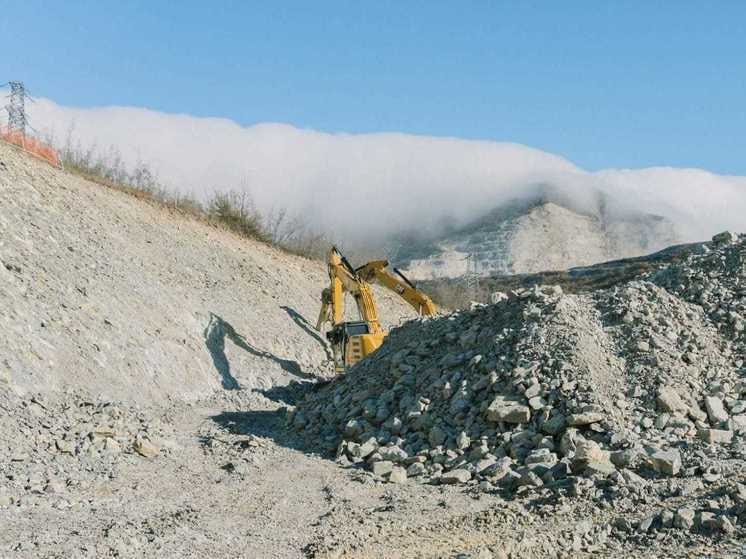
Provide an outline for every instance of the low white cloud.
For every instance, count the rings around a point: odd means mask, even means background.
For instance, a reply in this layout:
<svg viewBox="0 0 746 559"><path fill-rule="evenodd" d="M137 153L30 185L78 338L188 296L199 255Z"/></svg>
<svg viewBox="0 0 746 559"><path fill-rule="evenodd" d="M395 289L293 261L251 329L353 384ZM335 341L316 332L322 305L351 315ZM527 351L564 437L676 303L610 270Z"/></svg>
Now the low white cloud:
<svg viewBox="0 0 746 559"><path fill-rule="evenodd" d="M169 188L204 198L215 190L242 189L250 191L261 211L282 208L305 215L309 222L322 229L357 239L374 238L403 229L431 230L446 219L457 225L483 214L507 199L534 194L538 185L550 185L555 194L580 207L593 207L599 189L618 201L617 211L638 211L666 216L679 225L687 240L699 240L723 229L746 230L746 177L721 176L698 169L659 168L587 172L561 157L519 144L421 136L398 133L355 134L327 133L270 123L243 127L227 119L199 118L125 107L85 108L64 107L42 98L31 106L31 118L36 128L53 135L62 144L69 132L86 147L94 144L102 151L114 145L128 164L146 161Z"/></svg>

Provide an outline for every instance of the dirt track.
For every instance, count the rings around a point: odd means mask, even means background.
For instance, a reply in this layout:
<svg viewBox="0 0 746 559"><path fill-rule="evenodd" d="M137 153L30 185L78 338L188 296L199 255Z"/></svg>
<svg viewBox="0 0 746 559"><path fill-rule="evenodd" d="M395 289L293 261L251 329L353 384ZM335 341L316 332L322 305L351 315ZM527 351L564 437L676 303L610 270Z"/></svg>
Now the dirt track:
<svg viewBox="0 0 746 559"><path fill-rule="evenodd" d="M83 471L66 471L73 483L58 493L26 491L14 505L0 510L3 527L0 543L3 557L393 557L564 557L594 556L595 544L601 541L593 528L606 525L616 514L611 508L600 512L581 500L508 500L468 488L416 484L397 485L376 481L371 474L355 468L346 469L313 453L313 446L292 437L284 427L284 415L276 403L241 390L229 400L219 398L193 406L181 405L144 411L150 416L167 411L164 420L171 431L168 439L159 439L161 455L149 460L131 452L123 453L109 477L99 479ZM671 557L728 556L727 548L705 542L691 549L671 548ZM605 546L603 556L624 556L633 550L636 557L660 557L660 547L648 551L618 545L616 551ZM60 457L48 464L65 463ZM730 556L737 556L731 543Z"/></svg>

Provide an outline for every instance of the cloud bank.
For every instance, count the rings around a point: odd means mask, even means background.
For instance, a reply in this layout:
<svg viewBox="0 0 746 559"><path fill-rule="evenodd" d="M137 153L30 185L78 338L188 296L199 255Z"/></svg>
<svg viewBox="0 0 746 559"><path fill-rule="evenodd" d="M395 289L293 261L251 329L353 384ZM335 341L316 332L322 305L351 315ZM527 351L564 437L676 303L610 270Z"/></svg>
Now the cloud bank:
<svg viewBox="0 0 746 559"><path fill-rule="evenodd" d="M41 98L29 108L35 128L52 135L62 144L69 133L84 146L95 145L103 151L114 145L128 164L147 161L167 187L203 198L216 190L247 189L262 212L282 208L305 215L309 222L321 230L360 241L382 239L385 235L405 230L435 231L444 221L457 226L478 217L506 200L534 195L538 185L550 185L553 192L577 207L593 210L600 190L615 200L612 210L651 213L669 218L680 227L685 240L699 240L725 229L746 231L746 177L717 175L703 170L661 167L636 170L612 169L588 173L562 157L519 144L421 136L398 133L353 134L328 133L269 123L243 127L227 119L191 117L126 107L86 108L65 107Z"/></svg>

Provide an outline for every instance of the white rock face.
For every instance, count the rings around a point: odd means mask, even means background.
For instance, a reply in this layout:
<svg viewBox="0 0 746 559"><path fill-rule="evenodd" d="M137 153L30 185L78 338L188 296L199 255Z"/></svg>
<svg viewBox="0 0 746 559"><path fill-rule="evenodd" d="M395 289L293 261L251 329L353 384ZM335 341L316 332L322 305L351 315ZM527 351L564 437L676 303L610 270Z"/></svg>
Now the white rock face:
<svg viewBox="0 0 746 559"><path fill-rule="evenodd" d="M406 247L397 254L398 264L412 280L462 276L467 272L467 256L472 253L477 262L477 271L480 275L526 273L564 269L650 253L680 241L673 224L663 219L649 214L611 218L580 213L552 201L545 201L531 205L520 204L498 209L471 225L434 242L424 256L418 247Z"/></svg>

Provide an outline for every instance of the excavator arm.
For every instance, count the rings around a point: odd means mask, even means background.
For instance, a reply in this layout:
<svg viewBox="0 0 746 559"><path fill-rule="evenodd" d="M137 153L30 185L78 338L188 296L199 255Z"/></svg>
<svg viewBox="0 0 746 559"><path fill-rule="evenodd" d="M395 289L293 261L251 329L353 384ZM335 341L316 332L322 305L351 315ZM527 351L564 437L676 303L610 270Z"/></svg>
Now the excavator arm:
<svg viewBox="0 0 746 559"><path fill-rule="evenodd" d="M387 270L388 261L384 260L380 260L367 263L356 270L359 277L363 280L370 283L375 282L383 286L397 294L409 304L422 316L433 316L437 311L437 307L433 301L424 293L418 289L398 270L394 269L395 275Z"/></svg>
<svg viewBox="0 0 746 559"><path fill-rule="evenodd" d="M394 292L405 300L422 316L429 316L437 313L437 307L428 296L421 292L398 270L394 270L397 276L387 271L388 262L384 260L372 261L355 270L336 248L332 247L328 255L328 271L331 285L322 291L322 305L317 322L316 329L320 331L327 322L332 326L326 334L331 343L335 358L337 370L341 371L373 352L382 344L385 336L374 300L371 283L375 282ZM345 321L345 296L348 292L354 298L361 321Z"/></svg>
<svg viewBox="0 0 746 559"><path fill-rule="evenodd" d="M317 330L321 329L324 323L328 322L335 326L344 322L345 306L345 293L350 293L355 301L361 319L370 324L372 333L383 332L380 322L371 287L368 282L362 279L334 246L329 252L328 261L328 267L330 279L330 287L324 290L322 294L322 306L317 324Z"/></svg>
<svg viewBox="0 0 746 559"><path fill-rule="evenodd" d="M355 270L336 248L332 247L328 255L328 271L331 285L322 291L322 305L316 327L320 332L327 321L332 326L327 335L335 355L336 367L340 371L353 364L374 351L382 344L385 334L379 320L370 284L359 277ZM351 294L355 301L361 321L345 322L345 293Z"/></svg>

